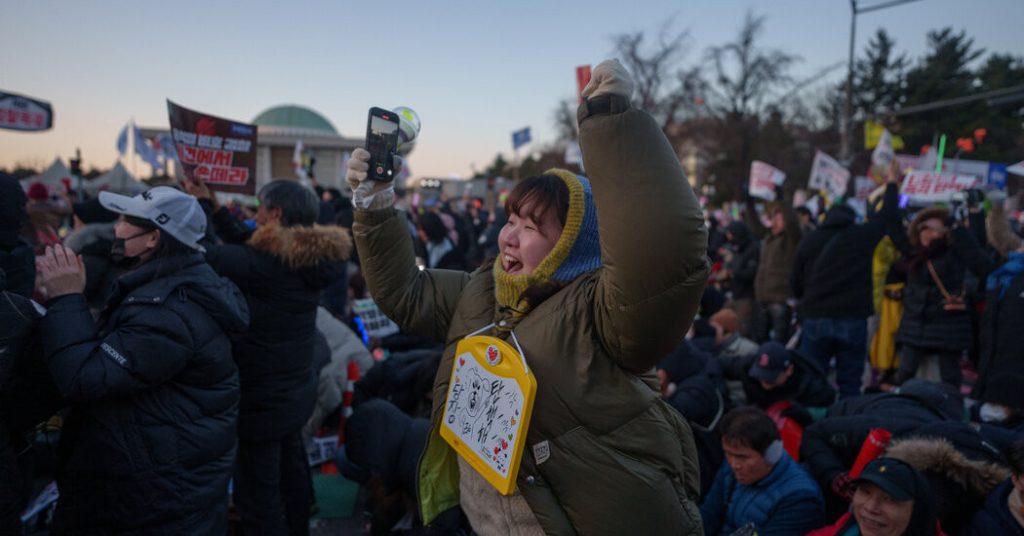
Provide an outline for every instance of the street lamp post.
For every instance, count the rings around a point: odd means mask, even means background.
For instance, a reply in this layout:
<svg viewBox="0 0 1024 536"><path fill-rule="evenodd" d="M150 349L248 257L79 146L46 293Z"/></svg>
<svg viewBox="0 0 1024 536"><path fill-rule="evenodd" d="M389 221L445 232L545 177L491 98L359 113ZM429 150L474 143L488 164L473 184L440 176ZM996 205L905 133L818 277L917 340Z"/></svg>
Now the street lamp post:
<svg viewBox="0 0 1024 536"><path fill-rule="evenodd" d="M913 2L921 0L893 0L872 6L858 7L858 0L850 0L851 14L851 24L848 61L848 73L846 85L843 114L840 121L840 161L845 165L849 166L853 158L852 141L852 91L855 43L856 23L857 15Z"/></svg>

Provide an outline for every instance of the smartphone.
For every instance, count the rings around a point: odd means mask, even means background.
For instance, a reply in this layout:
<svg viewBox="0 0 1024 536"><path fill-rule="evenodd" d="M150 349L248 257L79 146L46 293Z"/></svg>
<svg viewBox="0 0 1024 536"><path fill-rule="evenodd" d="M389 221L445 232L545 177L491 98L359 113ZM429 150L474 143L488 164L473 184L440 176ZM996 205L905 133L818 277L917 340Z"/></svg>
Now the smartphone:
<svg viewBox="0 0 1024 536"><path fill-rule="evenodd" d="M394 172L392 168L392 156L396 151L398 142L399 122L398 115L394 112L377 107L373 107L369 109L365 148L370 154L368 178L383 181L391 181L394 177Z"/></svg>

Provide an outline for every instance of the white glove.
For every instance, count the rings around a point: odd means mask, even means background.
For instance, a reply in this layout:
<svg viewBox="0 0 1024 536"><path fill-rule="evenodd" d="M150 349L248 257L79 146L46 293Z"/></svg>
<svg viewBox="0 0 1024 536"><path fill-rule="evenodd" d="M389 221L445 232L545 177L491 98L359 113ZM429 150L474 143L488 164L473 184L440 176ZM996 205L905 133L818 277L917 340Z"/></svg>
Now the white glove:
<svg viewBox="0 0 1024 536"><path fill-rule="evenodd" d="M378 210L392 206L395 197L393 181L381 181L368 179L369 160L371 156L369 152L363 148L356 148L347 163L346 180L352 191L352 202L354 207L358 209ZM393 155L393 167L398 173L402 168L402 159L397 155Z"/></svg>
<svg viewBox="0 0 1024 536"><path fill-rule="evenodd" d="M619 95L631 100L634 89L634 81L626 68L616 59L602 61L594 70L590 81L582 92L582 97L587 98L610 94Z"/></svg>

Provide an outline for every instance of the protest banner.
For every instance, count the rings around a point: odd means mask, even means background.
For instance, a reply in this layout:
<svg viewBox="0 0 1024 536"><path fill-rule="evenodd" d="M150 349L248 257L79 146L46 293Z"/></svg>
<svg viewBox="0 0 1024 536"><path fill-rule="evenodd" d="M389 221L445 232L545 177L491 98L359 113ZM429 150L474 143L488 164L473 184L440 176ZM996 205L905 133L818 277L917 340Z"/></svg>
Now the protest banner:
<svg viewBox="0 0 1024 536"><path fill-rule="evenodd" d="M808 184L811 189L826 191L829 197L833 199L845 195L851 174L836 160L822 151L816 151Z"/></svg>
<svg viewBox="0 0 1024 536"><path fill-rule="evenodd" d="M901 193L907 196L912 203L919 204L925 204L949 201L953 193L977 186L980 182L977 177L969 175L943 174L919 170L914 170L907 175L902 184Z"/></svg>
<svg viewBox="0 0 1024 536"><path fill-rule="evenodd" d="M24 96L0 91L0 128L13 130L28 131L42 131L52 128L53 122L53 112L49 103Z"/></svg>
<svg viewBox="0 0 1024 536"><path fill-rule="evenodd" d="M217 191L240 193L248 195L255 195L257 132L256 126L217 117L187 109L168 100L167 104L171 131L181 165L188 180L205 182Z"/></svg>
<svg viewBox="0 0 1024 536"><path fill-rule="evenodd" d="M757 197L769 201L775 201L775 186L783 184L785 178L785 174L767 163L755 160L751 164L749 182L749 192L751 196Z"/></svg>

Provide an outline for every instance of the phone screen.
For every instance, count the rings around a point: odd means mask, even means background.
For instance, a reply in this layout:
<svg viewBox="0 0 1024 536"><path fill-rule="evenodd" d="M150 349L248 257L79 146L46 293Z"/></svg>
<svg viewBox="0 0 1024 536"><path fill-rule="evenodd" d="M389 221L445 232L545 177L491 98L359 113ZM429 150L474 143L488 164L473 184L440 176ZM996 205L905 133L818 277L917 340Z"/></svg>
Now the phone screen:
<svg viewBox="0 0 1024 536"><path fill-rule="evenodd" d="M368 177L374 180L392 180L394 173L392 166L393 162L392 155L397 146L399 125L397 114L380 108L371 108L367 125L366 149L370 152L370 167Z"/></svg>
<svg viewBox="0 0 1024 536"><path fill-rule="evenodd" d="M387 120L377 116L371 116L371 130L374 135L388 136L397 131L399 124Z"/></svg>

